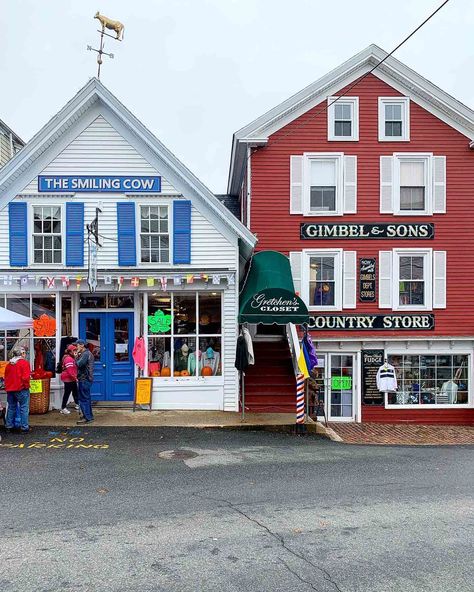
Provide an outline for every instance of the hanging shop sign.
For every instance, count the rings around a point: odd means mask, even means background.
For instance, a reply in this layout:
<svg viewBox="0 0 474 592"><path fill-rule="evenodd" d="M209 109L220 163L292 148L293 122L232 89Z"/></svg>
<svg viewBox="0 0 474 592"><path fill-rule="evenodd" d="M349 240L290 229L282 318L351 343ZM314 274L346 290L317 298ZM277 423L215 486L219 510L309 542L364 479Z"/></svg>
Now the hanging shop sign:
<svg viewBox="0 0 474 592"><path fill-rule="evenodd" d="M398 239L433 239L435 234L434 224L428 223L379 224L366 223L358 224L336 224L302 223L300 226L300 239L385 239L389 238Z"/></svg>
<svg viewBox="0 0 474 592"><path fill-rule="evenodd" d="M161 176L102 176L70 176L62 175L58 176L38 175L38 191L47 193L64 192L72 192L76 193L87 192L120 193L150 193L161 192Z"/></svg>
<svg viewBox="0 0 474 592"><path fill-rule="evenodd" d="M435 319L433 314L399 315L376 315L363 314L359 315L328 315L310 316L308 327L313 330L353 330L357 331L362 330L433 330L435 326Z"/></svg>
<svg viewBox="0 0 474 592"><path fill-rule="evenodd" d="M384 363L384 350L362 350L361 354L362 366L362 399L364 404L371 405L384 405L384 395L377 389L376 378L378 368Z"/></svg>
<svg viewBox="0 0 474 592"><path fill-rule="evenodd" d="M372 258L361 258L359 261L359 302L374 302L376 299L376 260Z"/></svg>

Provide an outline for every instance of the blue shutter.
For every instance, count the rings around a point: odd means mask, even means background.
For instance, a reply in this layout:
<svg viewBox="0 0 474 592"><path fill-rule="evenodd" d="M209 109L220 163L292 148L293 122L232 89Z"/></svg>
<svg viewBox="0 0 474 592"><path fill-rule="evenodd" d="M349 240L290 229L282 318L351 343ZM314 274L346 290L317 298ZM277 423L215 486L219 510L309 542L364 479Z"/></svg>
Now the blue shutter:
<svg viewBox="0 0 474 592"><path fill-rule="evenodd" d="M23 202L9 202L9 239L10 261L10 266L21 266L23 267L28 265L28 243L27 220L27 203Z"/></svg>
<svg viewBox="0 0 474 592"><path fill-rule="evenodd" d="M187 264L191 263L191 201L185 200L175 200L173 206L173 260L174 264Z"/></svg>
<svg viewBox="0 0 474 592"><path fill-rule="evenodd" d="M136 238L135 215L135 203L117 203L117 219L118 241L118 264L122 266L136 266Z"/></svg>
<svg viewBox="0 0 474 592"><path fill-rule="evenodd" d="M73 203L66 203L66 266L84 266L84 203L75 202Z"/></svg>

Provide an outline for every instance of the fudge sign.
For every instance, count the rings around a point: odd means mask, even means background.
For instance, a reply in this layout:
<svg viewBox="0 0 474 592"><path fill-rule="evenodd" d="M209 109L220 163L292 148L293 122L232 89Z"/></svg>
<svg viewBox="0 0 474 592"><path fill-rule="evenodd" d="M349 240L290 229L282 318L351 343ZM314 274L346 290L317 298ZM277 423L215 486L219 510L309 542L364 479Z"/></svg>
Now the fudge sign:
<svg viewBox="0 0 474 592"><path fill-rule="evenodd" d="M336 223L332 224L320 223L302 223L300 227L300 238L308 240L319 239L385 239L389 238L398 239L433 239L435 233L434 224L426 223L381 224L363 223L342 224Z"/></svg>

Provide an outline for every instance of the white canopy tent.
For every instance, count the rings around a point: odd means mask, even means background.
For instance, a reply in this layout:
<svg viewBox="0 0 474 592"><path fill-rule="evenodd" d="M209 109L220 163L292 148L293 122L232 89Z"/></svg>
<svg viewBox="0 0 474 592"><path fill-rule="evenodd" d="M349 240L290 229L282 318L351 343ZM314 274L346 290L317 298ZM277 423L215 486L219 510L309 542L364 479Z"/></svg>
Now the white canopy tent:
<svg viewBox="0 0 474 592"><path fill-rule="evenodd" d="M0 306L0 330L11 330L18 329L29 328L33 326L33 319L8 310Z"/></svg>

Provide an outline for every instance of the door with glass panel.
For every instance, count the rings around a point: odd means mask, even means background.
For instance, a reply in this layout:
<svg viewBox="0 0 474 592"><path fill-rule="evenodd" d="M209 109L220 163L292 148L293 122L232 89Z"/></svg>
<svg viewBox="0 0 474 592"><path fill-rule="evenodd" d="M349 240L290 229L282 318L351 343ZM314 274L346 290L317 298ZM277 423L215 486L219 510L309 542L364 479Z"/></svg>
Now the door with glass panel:
<svg viewBox="0 0 474 592"><path fill-rule="evenodd" d="M354 378L355 374L354 369L354 354L327 354L327 412L329 421L354 421L355 414L354 405L354 397L355 389Z"/></svg>
<svg viewBox="0 0 474 592"><path fill-rule="evenodd" d="M81 313L79 326L80 330L80 338L85 339L95 359L94 370L94 379L91 391L93 400L104 401L126 401L133 400L134 366L132 356L134 333L132 312L119 312L113 313L104 312L100 313Z"/></svg>

